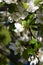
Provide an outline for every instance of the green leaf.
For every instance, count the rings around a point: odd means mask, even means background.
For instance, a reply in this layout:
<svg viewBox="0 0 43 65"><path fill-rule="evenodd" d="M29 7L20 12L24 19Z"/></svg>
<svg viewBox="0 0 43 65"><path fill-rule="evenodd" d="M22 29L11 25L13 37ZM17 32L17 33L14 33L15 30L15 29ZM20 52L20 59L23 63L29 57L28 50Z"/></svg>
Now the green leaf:
<svg viewBox="0 0 43 65"><path fill-rule="evenodd" d="M25 28L26 26L26 21L24 20L23 19L22 24Z"/></svg>
<svg viewBox="0 0 43 65"><path fill-rule="evenodd" d="M41 47L41 43L39 42L38 41L35 45L35 47L37 50Z"/></svg>
<svg viewBox="0 0 43 65"><path fill-rule="evenodd" d="M25 21L27 20L23 20L22 23L22 25L26 28L30 27L29 26L30 20Z"/></svg>
<svg viewBox="0 0 43 65"><path fill-rule="evenodd" d="M34 30L31 29L32 34L36 39L37 35L37 32L38 31Z"/></svg>
<svg viewBox="0 0 43 65"><path fill-rule="evenodd" d="M22 6L26 9L30 6L27 5L27 3L22 2Z"/></svg>
<svg viewBox="0 0 43 65"><path fill-rule="evenodd" d="M7 27L3 27L0 31L0 45L7 45L11 40L11 39L9 31L5 28Z"/></svg>
<svg viewBox="0 0 43 65"><path fill-rule="evenodd" d="M34 50L35 49L29 48L28 51L28 55L31 55L29 54L33 55L35 53Z"/></svg>
<svg viewBox="0 0 43 65"><path fill-rule="evenodd" d="M30 20L34 18L34 14L31 14L29 17Z"/></svg>
<svg viewBox="0 0 43 65"><path fill-rule="evenodd" d="M33 38L34 39L30 40L30 44L36 44L37 42L37 40Z"/></svg>
<svg viewBox="0 0 43 65"><path fill-rule="evenodd" d="M5 2L1 2L0 4L0 8L1 7L5 5Z"/></svg>
<svg viewBox="0 0 43 65"><path fill-rule="evenodd" d="M34 0L34 4L37 5L41 2L43 1L43 0Z"/></svg>
<svg viewBox="0 0 43 65"><path fill-rule="evenodd" d="M41 46L41 43L37 41L33 40L29 42L31 42L31 48L35 51L33 52L37 52L37 49L38 51Z"/></svg>

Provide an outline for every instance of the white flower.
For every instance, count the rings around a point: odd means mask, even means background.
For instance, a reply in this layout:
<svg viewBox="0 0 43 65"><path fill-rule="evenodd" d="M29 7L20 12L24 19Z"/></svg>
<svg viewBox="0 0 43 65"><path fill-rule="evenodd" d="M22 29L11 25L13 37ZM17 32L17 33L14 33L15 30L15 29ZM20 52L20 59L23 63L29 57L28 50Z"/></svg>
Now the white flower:
<svg viewBox="0 0 43 65"><path fill-rule="evenodd" d="M21 19L25 19L28 15L28 14L29 13L24 11L20 17Z"/></svg>
<svg viewBox="0 0 43 65"><path fill-rule="evenodd" d="M37 62L38 64L38 59L36 57L34 61L36 65Z"/></svg>
<svg viewBox="0 0 43 65"><path fill-rule="evenodd" d="M27 41L29 40L29 38L27 34L24 34L22 38L21 36L21 40L24 41L24 40Z"/></svg>
<svg viewBox="0 0 43 65"><path fill-rule="evenodd" d="M40 54L39 58L40 62L43 62L43 48L42 46L39 50L39 54Z"/></svg>
<svg viewBox="0 0 43 65"><path fill-rule="evenodd" d="M9 15L8 20L11 24L13 21L12 17L10 16Z"/></svg>
<svg viewBox="0 0 43 65"><path fill-rule="evenodd" d="M43 54L43 47L39 48L39 53L42 54Z"/></svg>
<svg viewBox="0 0 43 65"><path fill-rule="evenodd" d="M10 16L10 14L11 13L7 12L7 16Z"/></svg>
<svg viewBox="0 0 43 65"><path fill-rule="evenodd" d="M16 0L4 0L7 4L16 3L18 1Z"/></svg>
<svg viewBox="0 0 43 65"><path fill-rule="evenodd" d="M12 20L11 16L9 16L8 19L11 20Z"/></svg>
<svg viewBox="0 0 43 65"><path fill-rule="evenodd" d="M35 59L31 61L30 65L32 65L34 62L34 65L36 65L38 63L38 59L36 57Z"/></svg>
<svg viewBox="0 0 43 65"><path fill-rule="evenodd" d="M9 43L12 44L8 47L13 50L15 55L18 54L17 50L19 47L14 43Z"/></svg>
<svg viewBox="0 0 43 65"><path fill-rule="evenodd" d="M0 4L2 1L4 0L0 0Z"/></svg>
<svg viewBox="0 0 43 65"><path fill-rule="evenodd" d="M10 43L10 44L9 48L13 50L15 55L19 53L22 55L23 52L25 48L19 45L18 46L18 42L14 43Z"/></svg>
<svg viewBox="0 0 43 65"><path fill-rule="evenodd" d="M32 56L31 59L34 59L34 56Z"/></svg>
<svg viewBox="0 0 43 65"><path fill-rule="evenodd" d="M31 12L35 12L38 8L39 10L39 7L34 5L34 0L30 0L32 1L27 2L27 5L30 7L26 10L28 11Z"/></svg>
<svg viewBox="0 0 43 65"><path fill-rule="evenodd" d="M37 39L41 42L42 41L42 37L38 37Z"/></svg>
<svg viewBox="0 0 43 65"><path fill-rule="evenodd" d="M19 21L20 19L20 13L18 12L13 12L12 15L14 21Z"/></svg>
<svg viewBox="0 0 43 65"><path fill-rule="evenodd" d="M23 27L20 23L16 23L14 24L16 28L16 31L21 32L25 29Z"/></svg>
<svg viewBox="0 0 43 65"><path fill-rule="evenodd" d="M8 47L14 51L16 49L16 45L13 43L9 43L12 44Z"/></svg>
<svg viewBox="0 0 43 65"><path fill-rule="evenodd" d="M31 65L35 62L33 61L31 61L30 64Z"/></svg>
<svg viewBox="0 0 43 65"><path fill-rule="evenodd" d="M26 16L24 14L19 18L24 19L25 19Z"/></svg>
<svg viewBox="0 0 43 65"><path fill-rule="evenodd" d="M22 55L25 48L21 46L20 47L20 55Z"/></svg>
<svg viewBox="0 0 43 65"><path fill-rule="evenodd" d="M4 0L7 4L11 4L12 2L12 0Z"/></svg>
<svg viewBox="0 0 43 65"><path fill-rule="evenodd" d="M31 61L31 58L29 56L28 61Z"/></svg>
<svg viewBox="0 0 43 65"><path fill-rule="evenodd" d="M12 0L12 3L17 3L17 0Z"/></svg>
<svg viewBox="0 0 43 65"><path fill-rule="evenodd" d="M43 56L42 54L39 60L41 61L39 62L43 62Z"/></svg>

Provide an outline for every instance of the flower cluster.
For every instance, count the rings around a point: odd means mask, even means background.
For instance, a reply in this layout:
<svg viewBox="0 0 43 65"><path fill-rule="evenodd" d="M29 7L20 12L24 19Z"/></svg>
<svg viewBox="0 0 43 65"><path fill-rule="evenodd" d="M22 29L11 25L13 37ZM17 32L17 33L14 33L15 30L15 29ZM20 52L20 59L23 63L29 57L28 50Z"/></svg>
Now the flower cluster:
<svg viewBox="0 0 43 65"><path fill-rule="evenodd" d="M42 39L43 35L40 34L43 34L43 30L42 32L43 28L43 21L42 23L43 19L43 2L42 1L34 0L0 0L0 20L1 25L3 25L6 29L6 31L7 29L9 33L10 32L11 37L10 44L9 48L13 50L15 55L17 55L19 52L20 54L23 58L23 62L24 62L24 58L26 58L27 60L28 55L33 55L38 54L35 52L39 52L38 51L41 46L41 43L39 43L43 41L43 37ZM30 65L32 65L34 62L34 65L35 65L39 62L38 61L37 57L33 58L35 57L31 56L31 60L32 58ZM39 58L40 62L42 59L42 63L43 61L42 57L43 59L43 55ZM2 10L4 9L7 11L1 11ZM30 57L28 60L30 61ZM0 28L1 30L1 26ZM6 8L3 8L4 7Z"/></svg>

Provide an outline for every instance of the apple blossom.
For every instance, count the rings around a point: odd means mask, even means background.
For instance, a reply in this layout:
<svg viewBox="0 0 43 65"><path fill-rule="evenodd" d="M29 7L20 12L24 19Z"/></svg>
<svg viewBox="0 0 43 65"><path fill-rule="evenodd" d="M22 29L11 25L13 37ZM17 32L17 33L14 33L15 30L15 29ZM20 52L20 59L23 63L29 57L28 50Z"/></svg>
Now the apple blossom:
<svg viewBox="0 0 43 65"><path fill-rule="evenodd" d="M38 60L36 56L35 59L30 62L30 65L34 64L35 65L38 63Z"/></svg>
<svg viewBox="0 0 43 65"><path fill-rule="evenodd" d="M27 0L27 5L29 6L27 10L27 11L32 12L34 12L38 9L40 8L37 6L35 6L34 1L35 0L31 0L28 2Z"/></svg>
<svg viewBox="0 0 43 65"><path fill-rule="evenodd" d="M40 57L39 58L40 62L43 62L43 48L42 46L39 50Z"/></svg>
<svg viewBox="0 0 43 65"><path fill-rule="evenodd" d="M24 30L23 26L19 23L15 23L14 25L15 25L17 31L20 32L24 31Z"/></svg>
<svg viewBox="0 0 43 65"><path fill-rule="evenodd" d="M18 1L16 0L4 0L7 4L16 3Z"/></svg>

